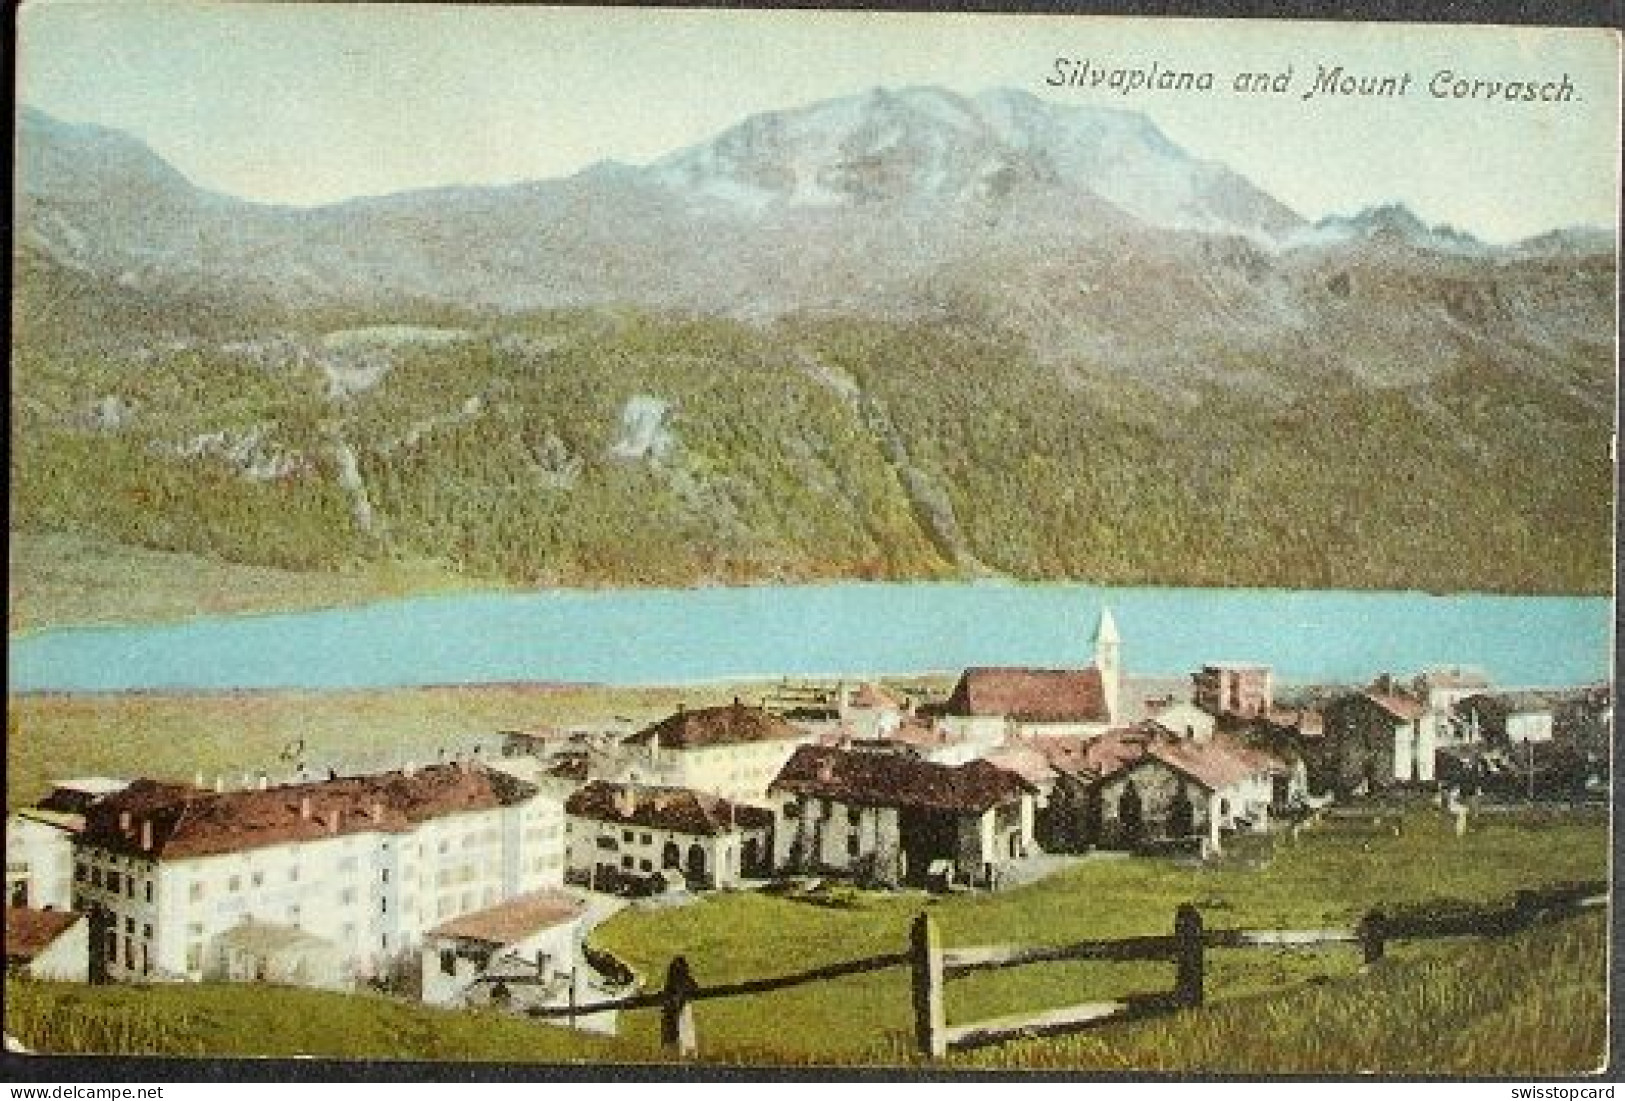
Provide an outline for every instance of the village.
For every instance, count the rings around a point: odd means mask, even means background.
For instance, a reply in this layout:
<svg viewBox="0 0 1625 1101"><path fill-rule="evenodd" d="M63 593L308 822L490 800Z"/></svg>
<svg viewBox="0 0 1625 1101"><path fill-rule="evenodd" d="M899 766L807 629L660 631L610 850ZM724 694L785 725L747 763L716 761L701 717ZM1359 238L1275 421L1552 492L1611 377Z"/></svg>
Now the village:
<svg viewBox="0 0 1625 1101"><path fill-rule="evenodd" d="M570 727L503 731L435 760L317 775L295 746L283 775L60 780L46 798L7 816L7 973L42 981L131 983L243 982L382 992L445 1007L491 1007L524 1013L627 993L636 982L625 966L589 942L594 925L626 906L680 906L709 892L790 890L830 881L869 891L987 892L1032 882L1071 860L1136 859L1213 863L1252 837L1297 829L1330 809L1393 801L1434 806L1465 832L1474 814L1508 803L1568 804L1607 799L1611 690L1605 685L1548 689L1498 686L1476 668L1444 665L1343 686L1278 685L1268 665L1213 661L1192 672L1187 684L1129 678L1117 624L1105 608L1088 637L1094 661L1079 668L979 667L964 669L947 693L915 682L776 683L749 700L677 710L646 726L618 719ZM577 1028L614 1031L614 1014L570 1016Z"/></svg>

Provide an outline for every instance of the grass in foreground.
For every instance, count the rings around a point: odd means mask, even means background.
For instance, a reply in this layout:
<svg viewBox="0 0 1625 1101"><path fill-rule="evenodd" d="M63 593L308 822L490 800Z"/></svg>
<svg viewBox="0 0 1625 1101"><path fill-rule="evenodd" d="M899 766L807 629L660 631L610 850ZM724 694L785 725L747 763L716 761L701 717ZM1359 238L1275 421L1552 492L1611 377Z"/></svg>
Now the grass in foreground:
<svg viewBox="0 0 1625 1101"><path fill-rule="evenodd" d="M1603 1061L1606 1038L1606 925L1604 915L1592 914L1501 941L1441 942L1425 957L1388 960L1368 974L1353 974L1273 994L1234 999L1161 1019L1111 1026L1073 1036L1018 1042L949 1057L947 1068L1012 1070L1177 1071L1204 1073L1404 1073L1450 1075L1567 1075L1595 1071ZM142 988L6 982L5 1029L36 1052L58 1054L134 1054L180 1056L294 1056L493 1062L648 1062L668 1059L640 1031L622 1039L588 1035L495 1014L427 1009L379 998L272 987L193 985ZM906 1028L889 1027L868 1048L814 1052L792 1041L809 1030L807 1022L771 1011L754 998L735 1003L754 1007L778 1041L742 1045L701 1029L701 1060L712 1063L924 1065L912 1051ZM862 1002L852 1004L847 1026L869 1027Z"/></svg>
<svg viewBox="0 0 1625 1101"><path fill-rule="evenodd" d="M5 1029L34 1052L49 1054L126 1054L176 1056L305 1056L352 1059L471 1060L519 1062L642 1061L658 1055L618 1038L592 1035L494 1013L435 1009L375 997L280 987L214 984L138 987L40 983L9 980L5 992Z"/></svg>
<svg viewBox="0 0 1625 1101"><path fill-rule="evenodd" d="M1267 865L1190 868L1155 860L1088 862L1023 890L938 900L919 894L857 894L847 909L755 894L721 894L678 909L629 909L595 930L593 942L614 952L655 984L673 955L683 953L701 985L772 976L904 948L911 918L926 907L937 917L947 946L1017 942L1048 943L1171 932L1174 907L1193 900L1209 926L1294 928L1352 925L1366 909L1448 898L1484 902L1499 900L1522 886L1606 877L1608 824L1604 818L1478 819L1466 838L1456 839L1441 816L1415 814L1401 837L1354 835L1330 826L1306 834L1298 847L1281 846ZM907 973L896 969L749 998L702 1002L695 1012L703 1050L772 1061L894 1062L912 1028ZM948 984L948 1021L958 1023L1172 986L1172 966L1166 963L1066 963L973 974ZM1223 1003L1317 983L1337 983L1358 973L1360 955L1349 948L1309 952L1213 952L1208 967L1208 999ZM1399 943L1391 954L1400 963L1433 959L1458 947L1447 942ZM652 1042L658 1025L655 1013L629 1014L628 1033ZM1548 980L1533 969L1524 978L1531 988ZM1417 1020L1415 1033L1424 1039L1431 1025Z"/></svg>

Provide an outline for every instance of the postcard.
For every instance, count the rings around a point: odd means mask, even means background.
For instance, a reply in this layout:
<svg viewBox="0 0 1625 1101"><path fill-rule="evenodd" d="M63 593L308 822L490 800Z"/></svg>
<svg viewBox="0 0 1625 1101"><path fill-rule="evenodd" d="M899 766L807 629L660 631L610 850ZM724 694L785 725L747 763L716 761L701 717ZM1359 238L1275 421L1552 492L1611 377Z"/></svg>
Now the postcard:
<svg viewBox="0 0 1625 1101"><path fill-rule="evenodd" d="M30 4L19 16L13 269L4 1028L11 1076L61 1055L309 1057L499 1067L778 1068L1293 1075L1586 1076L1607 1063L1620 48L1616 30L915 12L73 2Z"/></svg>

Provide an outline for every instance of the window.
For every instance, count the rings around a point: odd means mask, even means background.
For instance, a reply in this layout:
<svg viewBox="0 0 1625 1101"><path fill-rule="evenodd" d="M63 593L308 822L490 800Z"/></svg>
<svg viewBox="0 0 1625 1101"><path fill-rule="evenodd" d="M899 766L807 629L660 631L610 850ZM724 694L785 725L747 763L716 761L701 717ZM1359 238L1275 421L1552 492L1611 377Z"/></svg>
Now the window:
<svg viewBox="0 0 1625 1101"><path fill-rule="evenodd" d="M357 867L357 862L355 856L348 856L341 860L338 867L339 873L353 873Z"/></svg>
<svg viewBox="0 0 1625 1101"><path fill-rule="evenodd" d="M388 898L380 898L380 913L388 913Z"/></svg>
<svg viewBox="0 0 1625 1101"><path fill-rule="evenodd" d="M200 923L190 923L187 928L189 938L200 938L203 934L204 926Z"/></svg>
<svg viewBox="0 0 1625 1101"><path fill-rule="evenodd" d="M634 840L634 831L628 830L624 830L622 834L622 840L626 843L632 843Z"/></svg>
<svg viewBox="0 0 1625 1101"><path fill-rule="evenodd" d="M90 874L91 882L94 887L101 888L103 885L103 876L100 868L93 867Z"/></svg>
<svg viewBox="0 0 1625 1101"><path fill-rule="evenodd" d="M847 851L849 858L854 858L858 856L860 847L858 834L854 833L849 836L847 842Z"/></svg>
<svg viewBox="0 0 1625 1101"><path fill-rule="evenodd" d="M263 887L264 875L262 871L255 871L251 877L251 886L255 888Z"/></svg>
<svg viewBox="0 0 1625 1101"><path fill-rule="evenodd" d="M203 946L199 943L189 943L186 949L185 965L188 972L197 972L202 970Z"/></svg>
<svg viewBox="0 0 1625 1101"><path fill-rule="evenodd" d="M144 924L142 928L142 935L144 939L151 940L153 936L153 927L149 924Z"/></svg>
<svg viewBox="0 0 1625 1101"><path fill-rule="evenodd" d="M145 902L149 904L153 903L154 899L154 884L149 880L144 883L144 894Z"/></svg>
<svg viewBox="0 0 1625 1101"><path fill-rule="evenodd" d="M300 905L294 904L287 907L287 919L290 924L298 928L300 922L302 911Z"/></svg>
<svg viewBox="0 0 1625 1101"><path fill-rule="evenodd" d="M618 848L616 841L610 837L599 837L596 842L597 848L604 850L614 850Z"/></svg>
<svg viewBox="0 0 1625 1101"><path fill-rule="evenodd" d="M296 865L292 865L288 871L288 878L289 882L297 882L299 879L299 867Z"/></svg>
<svg viewBox="0 0 1625 1101"><path fill-rule="evenodd" d="M641 859L639 862L639 870L646 873L653 871L653 864L651 860L647 859Z"/></svg>
<svg viewBox="0 0 1625 1101"><path fill-rule="evenodd" d="M87 880L88 876L88 866L82 862L75 863L75 870L74 877L76 882L83 882Z"/></svg>
<svg viewBox="0 0 1625 1101"><path fill-rule="evenodd" d="M390 877L390 872L388 868L383 868L380 874L381 882L388 884Z"/></svg>
<svg viewBox="0 0 1625 1101"><path fill-rule="evenodd" d="M341 891L339 901L341 905L348 905L355 903L356 893L354 887L346 887Z"/></svg>
<svg viewBox="0 0 1625 1101"><path fill-rule="evenodd" d="M646 832L641 835L641 843L645 845L649 845L653 843L653 839L651 833Z"/></svg>
<svg viewBox="0 0 1625 1101"><path fill-rule="evenodd" d="M189 900L193 902L197 902L202 900L204 896L204 885L202 881L194 881L190 884L189 891Z"/></svg>
<svg viewBox="0 0 1625 1101"><path fill-rule="evenodd" d="M106 889L113 893L118 893L121 888L121 878L118 872L108 871L106 878Z"/></svg>
<svg viewBox="0 0 1625 1101"><path fill-rule="evenodd" d="M228 891L235 893L241 890L241 877L237 875L232 875L228 882Z"/></svg>
<svg viewBox="0 0 1625 1101"><path fill-rule="evenodd" d="M847 809L847 819L850 826L855 827L859 824L861 815L861 809L856 806L849 806Z"/></svg>
<svg viewBox="0 0 1625 1101"><path fill-rule="evenodd" d="M450 976L456 974L456 956L454 951L449 949L442 949L440 953L440 969L443 974Z"/></svg>
<svg viewBox="0 0 1625 1101"><path fill-rule="evenodd" d="M621 864L622 868L629 870L634 866L634 859L630 854L622 855Z"/></svg>
<svg viewBox="0 0 1625 1101"><path fill-rule="evenodd" d="M129 936L133 936L135 932L135 922L133 917L125 917L125 933Z"/></svg>

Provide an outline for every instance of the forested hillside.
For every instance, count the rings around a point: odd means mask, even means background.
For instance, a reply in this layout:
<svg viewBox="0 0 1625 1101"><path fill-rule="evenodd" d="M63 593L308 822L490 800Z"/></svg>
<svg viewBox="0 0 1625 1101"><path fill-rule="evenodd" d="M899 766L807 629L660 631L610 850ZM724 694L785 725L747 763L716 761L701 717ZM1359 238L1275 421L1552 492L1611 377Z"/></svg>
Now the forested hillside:
<svg viewBox="0 0 1625 1101"><path fill-rule="evenodd" d="M229 340L150 325L122 350L25 325L14 368L13 529L72 533L295 570L334 570L388 557L439 560L463 575L528 584L602 585L718 583L835 578L1010 577L1114 582L1599 592L1608 584L1608 382L1578 363L1566 388L1493 362L1465 363L1415 386L1379 387L1337 371L1307 378L1299 364L1248 363L1251 373L1280 373L1281 387L1234 389L1220 377L1167 388L1085 362L1061 370L1028 352L1019 336L973 325L794 319L760 325L605 308L443 326L359 326L319 332L332 318L283 318L274 335Z"/></svg>

